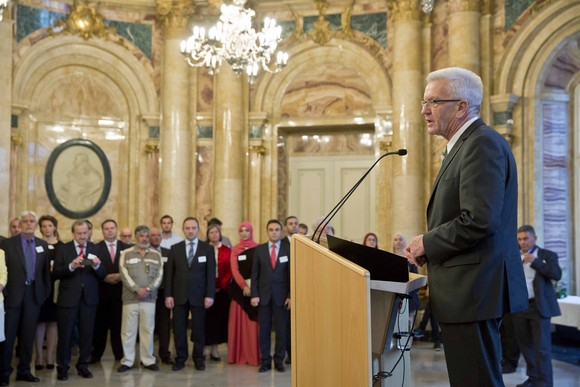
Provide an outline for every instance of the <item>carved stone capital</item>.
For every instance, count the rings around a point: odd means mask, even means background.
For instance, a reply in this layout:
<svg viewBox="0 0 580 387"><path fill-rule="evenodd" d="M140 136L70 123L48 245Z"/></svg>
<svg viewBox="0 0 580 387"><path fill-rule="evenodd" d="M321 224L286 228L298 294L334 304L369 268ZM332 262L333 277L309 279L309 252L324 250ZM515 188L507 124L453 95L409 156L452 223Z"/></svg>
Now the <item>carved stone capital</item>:
<svg viewBox="0 0 580 387"><path fill-rule="evenodd" d="M393 21L412 20L421 20L420 0L389 0L388 6L392 13L393 17Z"/></svg>
<svg viewBox="0 0 580 387"><path fill-rule="evenodd" d="M19 146L23 143L23 139L21 136L14 134L12 134L11 137L11 141L15 146Z"/></svg>
<svg viewBox="0 0 580 387"><path fill-rule="evenodd" d="M184 0L157 0L157 19L163 31L166 36L181 36L187 29L190 18L195 12L195 7L193 2Z"/></svg>
<svg viewBox="0 0 580 387"><path fill-rule="evenodd" d="M458 12L466 11L481 12L481 0L449 0L449 10L451 13Z"/></svg>

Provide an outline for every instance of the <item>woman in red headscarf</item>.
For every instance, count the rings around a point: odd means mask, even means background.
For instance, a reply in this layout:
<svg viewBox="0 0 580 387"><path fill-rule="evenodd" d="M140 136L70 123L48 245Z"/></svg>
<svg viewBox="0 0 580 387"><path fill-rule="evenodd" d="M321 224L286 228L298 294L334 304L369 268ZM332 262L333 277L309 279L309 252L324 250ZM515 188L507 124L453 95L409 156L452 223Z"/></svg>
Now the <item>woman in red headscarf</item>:
<svg viewBox="0 0 580 387"><path fill-rule="evenodd" d="M369 233L367 234L366 234L363 241L363 245L375 248L378 248L378 239L375 233Z"/></svg>
<svg viewBox="0 0 580 387"><path fill-rule="evenodd" d="M260 365L259 327L256 307L250 305L250 283L253 254L253 248L258 245L253 239L253 226L248 222L242 222L239 227L240 243L234 246L232 250L230 263L232 274L234 278L230 287L230 294L232 298L229 315L228 346L228 363L243 364L248 364L256 366Z"/></svg>

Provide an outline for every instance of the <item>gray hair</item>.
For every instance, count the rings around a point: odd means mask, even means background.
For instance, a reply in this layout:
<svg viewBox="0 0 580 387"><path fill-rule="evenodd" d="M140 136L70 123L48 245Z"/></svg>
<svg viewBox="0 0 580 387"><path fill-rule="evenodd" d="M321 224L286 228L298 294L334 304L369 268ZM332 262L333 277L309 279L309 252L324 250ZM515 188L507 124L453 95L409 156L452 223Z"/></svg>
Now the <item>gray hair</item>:
<svg viewBox="0 0 580 387"><path fill-rule="evenodd" d="M23 217L25 216L29 216L30 215L34 216L34 217L37 224L39 219L38 216L35 212L31 211L24 211L19 215L18 219L20 223L21 222Z"/></svg>
<svg viewBox="0 0 580 387"><path fill-rule="evenodd" d="M530 225L523 225L518 228L517 233L529 233L533 236L537 236L536 235L534 228Z"/></svg>
<svg viewBox="0 0 580 387"><path fill-rule="evenodd" d="M449 80L449 90L451 94L450 98L459 98L468 102L469 108L479 115L483 94L483 84L480 76L469 70L457 67L451 67L434 71L427 76L426 81L429 82L440 80Z"/></svg>
<svg viewBox="0 0 580 387"><path fill-rule="evenodd" d="M138 225L135 229L134 235L137 236L139 233L144 232L148 233L150 236L150 230L148 226L144 225Z"/></svg>

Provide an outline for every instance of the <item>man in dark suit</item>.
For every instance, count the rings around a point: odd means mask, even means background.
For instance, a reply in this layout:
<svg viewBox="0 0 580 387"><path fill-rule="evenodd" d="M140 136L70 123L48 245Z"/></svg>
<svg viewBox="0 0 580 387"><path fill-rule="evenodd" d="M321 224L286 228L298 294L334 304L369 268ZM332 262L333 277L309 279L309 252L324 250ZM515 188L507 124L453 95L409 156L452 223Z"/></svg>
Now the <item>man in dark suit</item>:
<svg viewBox="0 0 580 387"><path fill-rule="evenodd" d="M528 308L513 315L513 322L519 346L526 362L528 379L517 387L553 386L553 378L551 356L551 341L550 318L561 314L557 301L557 297L552 282L560 280L562 275L561 269L558 263L558 257L556 253L536 246L537 237L534 228L529 225L519 227L517 237L521 252L522 260L528 293Z"/></svg>
<svg viewBox="0 0 580 387"><path fill-rule="evenodd" d="M3 290L5 309L5 334L6 340L0 344L0 385L8 385L10 375L12 371L11 363L15 341L18 335L18 349L19 361L16 380L38 382L40 379L31 374L30 363L32 358L33 344L40 310L46 298L50 293L50 257L47 242L33 236L38 222L38 216L32 211L25 211L20 215L19 222L21 233L3 241L1 247L4 251L8 276L7 283Z"/></svg>
<svg viewBox="0 0 580 387"><path fill-rule="evenodd" d="M110 340L113 353L116 360L121 360L123 357L123 347L121 342L122 302L122 285L119 272L119 262L120 252L131 246L117 239L117 224L115 220L111 219L107 219L101 225L104 240L98 243L97 246L100 250L99 256L105 269L107 274L101 283L99 281L99 302L96 315L93 339L93 347L90 362L91 364L99 362L106 348L108 331L110 330Z"/></svg>
<svg viewBox="0 0 580 387"><path fill-rule="evenodd" d="M503 386L500 363L501 353L499 327L503 313L520 311L528 306L522 267L517 244L517 174L515 161L507 141L498 133L478 118L483 92L483 87L480 77L470 71L459 68L449 68L433 72L427 78L422 111L426 119L429 134L441 136L448 140L427 208L428 233L412 238L404 253L410 262L420 266L427 262L430 285L430 300L434 315L440 323L450 382L452 386Z"/></svg>
<svg viewBox="0 0 580 387"><path fill-rule="evenodd" d="M204 354L205 336L205 310L213 305L215 293L216 264L214 250L212 246L198 239L199 224L196 218L189 217L184 220L183 230L186 240L171 246L165 277L165 303L167 308L173 309L174 329L174 340L176 352L175 364L171 368L175 371L183 369L188 356L187 329L187 322L190 311L192 318L192 340L194 344L192 357L197 370L205 370L205 358Z"/></svg>
<svg viewBox="0 0 580 387"><path fill-rule="evenodd" d="M155 323L155 329L159 339L159 346L158 353L161 360L164 364L173 364L170 351L169 350L170 332L171 310L165 306L165 296L164 285L162 281L162 285L158 288L157 293ZM162 258L164 275L166 272L167 268L166 268L170 250L162 247L161 246L162 237L161 232L158 228L151 228L150 245L152 248L159 252Z"/></svg>
<svg viewBox="0 0 580 387"><path fill-rule="evenodd" d="M281 242L282 228L281 223L276 220L269 220L267 226L268 242L255 247L254 258L252 267L251 286L251 306L259 306L260 339L261 359L262 363L259 372L265 372L271 369L271 336L272 316L274 316L275 322L276 339L274 359L275 367L280 373L285 371L283 363L288 337L289 312L290 304L290 274L289 265L290 251L289 244Z"/></svg>
<svg viewBox="0 0 580 387"><path fill-rule="evenodd" d="M58 250L54 265L53 274L56 279L60 279L60 283L57 304L58 341L57 348L57 362L58 380L67 380L69 365L71 357L71 344L74 328L78 323L79 337L79 356L76 366L79 375L85 378L92 378L92 374L88 369L93 338L94 324L97 307L99 300L99 282L106 276L106 271L99 257L101 251L95 244L88 242L89 232L88 226L84 220L76 220L72 226L73 241L65 244Z"/></svg>

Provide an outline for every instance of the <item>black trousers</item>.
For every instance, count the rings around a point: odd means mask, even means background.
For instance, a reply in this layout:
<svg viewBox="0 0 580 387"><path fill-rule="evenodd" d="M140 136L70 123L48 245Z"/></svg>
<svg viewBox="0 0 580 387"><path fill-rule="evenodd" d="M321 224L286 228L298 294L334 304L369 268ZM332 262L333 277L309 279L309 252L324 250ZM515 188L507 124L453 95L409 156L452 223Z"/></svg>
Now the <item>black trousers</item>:
<svg viewBox="0 0 580 387"><path fill-rule="evenodd" d="M182 305L175 305L173 313L174 325L174 341L176 353L175 362L179 364L185 363L188 357L187 327L189 314L191 311L192 321L192 327L191 340L194 344L193 348L192 357L195 364L204 364L205 328L205 311L204 307L194 307L187 304Z"/></svg>
<svg viewBox="0 0 580 387"><path fill-rule="evenodd" d="M512 367L517 367L519 361L520 353L520 349L517 340L516 334L513 323L513 316L510 312L504 315L500 328L500 332L502 349L502 361L508 365Z"/></svg>
<svg viewBox="0 0 580 387"><path fill-rule="evenodd" d="M289 311L283 306L276 306L271 302L267 305L259 305L259 312L260 338L261 360L263 365L271 365L272 358L271 355L271 339L272 317L274 317L276 338L275 345L274 362L278 365L282 365L284 359L288 337Z"/></svg>
<svg viewBox="0 0 580 387"><path fill-rule="evenodd" d="M500 365L501 353L501 347L499 331L500 318L482 321L463 323L440 323L448 372L451 386L462 387L466 386L475 387L504 386Z"/></svg>
<svg viewBox="0 0 580 387"><path fill-rule="evenodd" d="M79 336L79 357L76 366L77 370L88 368L92 344L93 340L94 324L97 306L90 306L85 303L82 297L80 303L75 307L69 308L61 307L57 307L58 336L57 353L57 364L60 370L66 371L69 369L69 365L71 358L71 349L73 333L75 326L78 326Z"/></svg>
<svg viewBox="0 0 580 387"><path fill-rule="evenodd" d="M513 314L513 321L519 346L526 362L527 370L527 374L534 386L547 386L551 387L553 384L553 374L551 358L551 341L550 318L545 318L540 315L534 302L530 302L527 310Z"/></svg>
<svg viewBox="0 0 580 387"><path fill-rule="evenodd" d="M30 285L26 285L22 301L18 306L11 308L6 308L5 313L5 334L6 340L0 344L0 377L8 379L13 370L11 365L13 354L13 350L17 335L18 337L18 349L19 363L17 369L17 374L25 374L30 372L30 365L32 358L33 346L39 314L42 306L36 303L34 288L34 282Z"/></svg>
<svg viewBox="0 0 580 387"><path fill-rule="evenodd" d="M122 300L119 298L111 298L104 300L100 300L97 309L95 321L93 340L93 349L90 357L96 360L100 360L106 348L108 332L110 331L110 338L111 346L115 359L120 360L123 356L123 349L121 339L122 309Z"/></svg>
<svg viewBox="0 0 580 387"><path fill-rule="evenodd" d="M159 288L156 303L155 328L158 335L159 343L159 358L164 359L168 358L172 355L169 351L170 329L171 310L165 307L165 303L164 290Z"/></svg>

